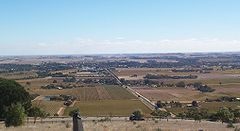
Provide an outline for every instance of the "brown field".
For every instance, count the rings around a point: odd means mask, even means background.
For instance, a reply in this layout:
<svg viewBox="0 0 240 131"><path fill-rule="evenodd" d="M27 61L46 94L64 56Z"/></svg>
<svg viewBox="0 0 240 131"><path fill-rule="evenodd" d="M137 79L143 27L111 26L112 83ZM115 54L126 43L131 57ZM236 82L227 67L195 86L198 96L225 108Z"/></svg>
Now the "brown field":
<svg viewBox="0 0 240 131"><path fill-rule="evenodd" d="M202 101L206 99L206 98L213 99L223 96L229 96L240 97L240 87L238 86L235 86L231 87L212 87L216 90L214 92L206 93L201 93L201 92L194 89L184 88L139 88L137 87L133 89L135 90L144 96L153 101L161 100L162 101L172 101L172 100L176 101L187 102L195 100Z"/></svg>
<svg viewBox="0 0 240 131"><path fill-rule="evenodd" d="M235 70L217 71L213 71L210 73L205 74L193 72L172 72L170 68L118 68L113 72L120 78L124 78L128 80L144 79L143 78L144 76L148 74L171 75L197 75L198 77L197 79L191 80L182 79L174 80L160 80L162 81L173 82L184 81L188 82L197 81L203 81L203 83L210 84L217 84L221 81L226 82L224 83L236 82L240 83L240 73L239 75L240 70ZM135 74L137 75L137 77L130 77ZM237 80L239 81L236 81Z"/></svg>
<svg viewBox="0 0 240 131"><path fill-rule="evenodd" d="M20 80L15 81L17 82L26 88L28 88L28 90L30 93L35 91L36 90L40 89L42 85L43 87L44 85L52 83L54 79L58 81L62 81L62 78L53 78L55 79L48 77L50 78L38 78L34 79ZM25 83L30 82L30 85L28 85Z"/></svg>
<svg viewBox="0 0 240 131"><path fill-rule="evenodd" d="M195 97L200 96L201 96L202 93L193 89L179 88L146 88L132 88L136 91L146 97L153 101L161 100L162 101L169 101L173 100L176 101L192 101Z"/></svg>
<svg viewBox="0 0 240 131"><path fill-rule="evenodd" d="M230 86L226 86L228 87L222 86L212 87L216 90L212 93L216 94L220 94L228 96L240 97L240 85L234 85Z"/></svg>
<svg viewBox="0 0 240 131"><path fill-rule="evenodd" d="M0 73L0 78L11 79L15 80L18 79L22 79L32 77L36 77L37 76L36 72L32 71L24 71L26 72L23 71L21 72L7 73Z"/></svg>

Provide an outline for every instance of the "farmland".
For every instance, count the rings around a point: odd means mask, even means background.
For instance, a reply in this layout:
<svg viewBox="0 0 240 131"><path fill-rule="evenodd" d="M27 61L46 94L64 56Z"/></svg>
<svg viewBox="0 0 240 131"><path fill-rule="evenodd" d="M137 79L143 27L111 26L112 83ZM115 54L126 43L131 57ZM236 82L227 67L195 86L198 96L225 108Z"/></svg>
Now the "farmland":
<svg viewBox="0 0 240 131"><path fill-rule="evenodd" d="M58 101L52 101L38 100L40 101L35 101L33 102L33 106L38 107L39 107L48 113L52 116L57 113L59 109L63 106L63 103Z"/></svg>
<svg viewBox="0 0 240 131"><path fill-rule="evenodd" d="M82 116L127 116L131 115L132 112L138 109L141 109L148 117L151 112L151 110L149 109L142 103L138 100L100 100L98 101L80 101L76 103L75 103L74 107L68 107L65 111L65 115L67 116L69 111L73 110L74 109L79 108Z"/></svg>
<svg viewBox="0 0 240 131"><path fill-rule="evenodd" d="M82 115L87 116L102 116L106 115L125 116L129 116L133 111L137 109L141 109L147 115L151 114L151 110L149 109L134 96L125 89L119 86L115 85L96 85L89 87L83 87L68 89L61 90L55 89L42 89L41 86L51 83L54 79L58 80L58 82L62 83L62 79L59 78L46 78L44 79L19 80L18 82L27 88L30 93L36 93L40 95L34 102L33 100L33 105L41 108L52 115L56 114L59 110L62 107L66 108L63 115L68 116L69 111L78 108L81 110ZM60 95L70 95L76 97L76 101L73 106L69 107L64 106L62 101L50 101L43 98L46 96L55 96ZM29 82L32 84L28 85L25 83Z"/></svg>
<svg viewBox="0 0 240 131"><path fill-rule="evenodd" d="M172 101L170 100L179 101L191 101L198 96L202 95L201 94L200 92L192 89L188 89L170 88L163 88L159 89L155 88L141 88L135 87L137 88L132 88L136 91L153 101L161 100L164 101ZM201 96L204 97L204 96L205 95Z"/></svg>
<svg viewBox="0 0 240 131"><path fill-rule="evenodd" d="M179 54L172 54L167 58L161 58L150 56L107 56L91 56L75 58L71 60L57 63L53 62L46 62L35 64L26 65L22 64L0 64L0 77L14 80L24 87L27 92L30 93L33 107L38 107L50 115L58 118L69 117L69 113L74 110L79 109L81 115L85 118L90 118L109 117L114 116L128 119L133 112L139 109L142 111L146 119L160 117L178 119L180 118L179 113L186 113L191 109L199 110L206 109L209 117L225 107L232 112L239 108L240 94L240 64L238 68L238 59L235 59L234 64L229 67L224 54L224 62L219 58L221 64L209 61L209 56L201 55L201 57L195 57L183 56ZM187 116L187 119L195 119L194 116ZM205 117L199 117L203 119L210 119ZM234 122L238 121L237 116ZM215 55L210 59L215 59Z"/></svg>

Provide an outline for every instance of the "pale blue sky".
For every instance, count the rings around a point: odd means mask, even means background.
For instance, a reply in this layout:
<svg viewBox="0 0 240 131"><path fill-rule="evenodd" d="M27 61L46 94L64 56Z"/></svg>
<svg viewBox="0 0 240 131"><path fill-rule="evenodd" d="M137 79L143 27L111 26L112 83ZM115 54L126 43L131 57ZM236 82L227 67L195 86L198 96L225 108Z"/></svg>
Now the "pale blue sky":
<svg viewBox="0 0 240 131"><path fill-rule="evenodd" d="M35 55L40 54L78 54L125 53L149 53L182 52L240 51L240 0L0 0L0 55L26 55L31 54Z"/></svg>

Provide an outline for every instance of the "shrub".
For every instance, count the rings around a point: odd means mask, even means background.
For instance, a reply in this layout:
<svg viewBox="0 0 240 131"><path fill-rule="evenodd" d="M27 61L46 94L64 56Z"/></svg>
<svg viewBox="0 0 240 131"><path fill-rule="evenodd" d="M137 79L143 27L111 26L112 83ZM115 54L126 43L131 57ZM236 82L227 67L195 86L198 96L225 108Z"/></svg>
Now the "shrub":
<svg viewBox="0 0 240 131"><path fill-rule="evenodd" d="M20 104L19 103L17 104L13 104L9 107L7 109L5 121L5 126L7 127L12 126L16 127L17 126L23 125L24 123L25 115L24 111L25 113L25 111L24 107Z"/></svg>
<svg viewBox="0 0 240 131"><path fill-rule="evenodd" d="M73 116L75 112L80 112L80 110L81 109L77 108L75 109L74 109L69 112L69 116L73 117L71 116Z"/></svg>

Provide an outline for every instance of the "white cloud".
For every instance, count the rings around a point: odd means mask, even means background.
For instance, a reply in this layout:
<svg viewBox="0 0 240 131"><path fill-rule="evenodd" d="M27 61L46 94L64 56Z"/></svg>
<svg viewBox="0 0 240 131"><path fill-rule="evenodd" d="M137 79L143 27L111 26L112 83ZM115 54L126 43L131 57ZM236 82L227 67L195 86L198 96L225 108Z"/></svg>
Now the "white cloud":
<svg viewBox="0 0 240 131"><path fill-rule="evenodd" d="M76 38L70 41L46 42L42 42L34 44L21 44L21 47L9 51L5 50L9 47L6 44L4 52L1 47L0 51L8 54L16 52L19 54L23 53L24 54L97 54L104 53L102 54L113 53L156 53L179 52L210 52L233 51L240 51L240 40L223 40L216 38L206 38L198 39L194 38L182 39L166 39L155 41L130 40L125 39L103 40L97 40L86 38L87 39L81 38Z"/></svg>

